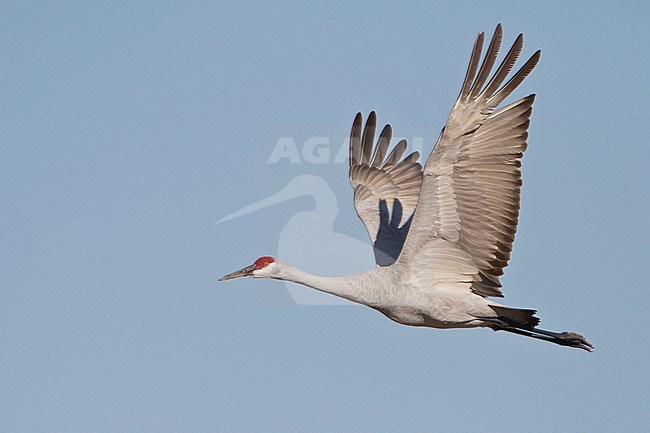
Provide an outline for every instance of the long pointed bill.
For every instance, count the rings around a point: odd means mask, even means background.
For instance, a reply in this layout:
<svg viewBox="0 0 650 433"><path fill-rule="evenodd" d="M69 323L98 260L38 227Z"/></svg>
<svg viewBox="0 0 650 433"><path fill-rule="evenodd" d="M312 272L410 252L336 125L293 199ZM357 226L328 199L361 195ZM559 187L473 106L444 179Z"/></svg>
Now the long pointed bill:
<svg viewBox="0 0 650 433"><path fill-rule="evenodd" d="M231 273L224 276L218 279L220 280L217 281L223 281L233 279L238 277L251 276L253 271L257 268L253 265L251 265L239 270Z"/></svg>

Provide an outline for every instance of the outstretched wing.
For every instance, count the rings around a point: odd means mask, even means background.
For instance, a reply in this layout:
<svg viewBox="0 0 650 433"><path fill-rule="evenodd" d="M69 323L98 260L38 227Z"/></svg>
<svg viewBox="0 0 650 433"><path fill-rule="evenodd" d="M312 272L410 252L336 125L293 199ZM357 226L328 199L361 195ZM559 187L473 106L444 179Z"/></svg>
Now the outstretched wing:
<svg viewBox="0 0 650 433"><path fill-rule="evenodd" d="M466 76L459 95L433 151L426 162L419 200L411 227L399 261L416 265L418 256L433 239L442 238L452 243L470 256L478 271L471 279L471 291L482 296L501 296L499 277L508 263L518 222L521 183L520 161L526 148L527 133L534 95L527 96L502 108L496 109L516 88L534 68L540 57L539 50L504 84L523 47L523 35L519 35L497 70L488 81L498 53L502 37L502 29L499 23L481 65L480 58L485 34L480 33L475 42ZM429 266L446 266L453 272L453 263L429 263Z"/></svg>
<svg viewBox="0 0 650 433"><path fill-rule="evenodd" d="M402 140L387 154L392 136L391 125L385 125L375 145L374 140L377 120L375 112L371 112L362 133L362 115L358 112L354 120L350 136L349 159L350 166L349 173L350 182L354 191L354 205L358 215L365 225L373 244L376 262L380 266L388 266L395 262L401 251L411 223L411 219L417 204L422 176L422 166L418 163L419 153L415 151L402 159L408 145L406 140Z"/></svg>

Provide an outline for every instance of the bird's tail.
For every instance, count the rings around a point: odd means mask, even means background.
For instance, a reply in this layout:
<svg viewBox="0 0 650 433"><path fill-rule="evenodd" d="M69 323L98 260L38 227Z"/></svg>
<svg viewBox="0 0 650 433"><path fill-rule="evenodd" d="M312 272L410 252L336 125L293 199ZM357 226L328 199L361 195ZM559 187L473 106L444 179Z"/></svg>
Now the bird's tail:
<svg viewBox="0 0 650 433"><path fill-rule="evenodd" d="M497 313L499 323L490 326L495 332L500 330L542 340L561 345L582 349L588 351L593 351L593 345L586 340L582 335L574 332L556 332L544 330L536 327L540 321L535 315L537 310L513 308L501 306L489 305Z"/></svg>

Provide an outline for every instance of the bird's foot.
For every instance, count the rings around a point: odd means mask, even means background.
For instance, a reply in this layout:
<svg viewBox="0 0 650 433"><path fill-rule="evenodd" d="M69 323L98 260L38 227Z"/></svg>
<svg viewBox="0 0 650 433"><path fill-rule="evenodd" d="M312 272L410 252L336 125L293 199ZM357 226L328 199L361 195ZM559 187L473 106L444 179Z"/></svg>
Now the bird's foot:
<svg viewBox="0 0 650 433"><path fill-rule="evenodd" d="M590 352L593 350L594 346L590 343L581 335L577 333L573 332L568 332L567 331L556 334L556 338L561 341L557 343L561 344L579 348Z"/></svg>

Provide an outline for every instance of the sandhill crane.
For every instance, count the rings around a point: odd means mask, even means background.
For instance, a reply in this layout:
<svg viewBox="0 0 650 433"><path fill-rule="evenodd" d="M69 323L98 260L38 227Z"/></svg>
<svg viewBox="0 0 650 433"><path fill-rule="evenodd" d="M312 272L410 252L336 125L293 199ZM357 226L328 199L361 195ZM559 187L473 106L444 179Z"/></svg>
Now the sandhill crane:
<svg viewBox="0 0 650 433"><path fill-rule="evenodd" d="M292 281L373 308L400 324L438 328L462 328L487 327L590 351L594 348L582 335L572 332L553 332L538 328L536 310L507 307L488 298L503 297L499 279L509 260L518 220L521 182L520 161L527 146L527 131L535 94L530 95L500 108L500 104L517 88L538 63L541 51L537 51L504 85L523 47L523 34L519 35L501 63L492 75L502 38L502 28L499 23L481 62L484 34L480 33L475 40L467 72L458 97L434 147L423 168L418 162L419 154L414 152L403 158L408 145L403 139L388 153L392 132L390 125L384 127L375 144L376 114L371 112L362 131L362 115L357 113L352 126L349 150L349 178L354 191L354 205L372 240L377 268L353 275L338 277L326 277L309 274L281 260L268 256L260 257L251 265L220 278L226 280L244 276Z"/></svg>

